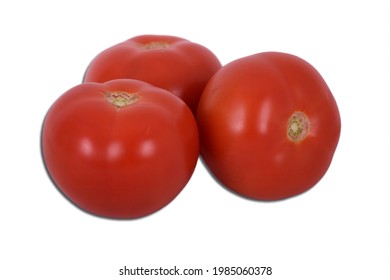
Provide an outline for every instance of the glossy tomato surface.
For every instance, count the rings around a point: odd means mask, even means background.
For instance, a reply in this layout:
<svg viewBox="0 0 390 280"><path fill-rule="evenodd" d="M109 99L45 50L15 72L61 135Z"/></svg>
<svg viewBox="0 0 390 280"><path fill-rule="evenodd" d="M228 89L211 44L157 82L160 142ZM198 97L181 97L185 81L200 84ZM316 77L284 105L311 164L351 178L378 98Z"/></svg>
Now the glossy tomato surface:
<svg viewBox="0 0 390 280"><path fill-rule="evenodd" d="M301 58L286 53L266 52L239 59L226 65L215 74L208 84L200 100L197 117L199 127L202 158L209 169L221 183L238 194L257 200L278 200L294 196L311 188L323 177L331 163L339 139L341 126L339 111L333 95L324 80L315 68Z"/></svg>
<svg viewBox="0 0 390 280"><path fill-rule="evenodd" d="M199 153L199 143L197 126L194 116L184 102L167 91L136 80L114 80L106 83L87 83L76 86L65 93L52 105L45 118L42 131L42 151L47 170L54 182L63 193L79 207L95 215L112 218L136 218L148 215L162 208L174 199L189 181L196 165Z"/></svg>
<svg viewBox="0 0 390 280"><path fill-rule="evenodd" d="M90 64L85 74L84 82L105 82L114 79L128 78L140 80L147 82L159 87L166 89L182 99L191 109L195 113L200 96L206 84L211 77L221 66L221 64L218 59L210 50L203 46L179 37L164 35L141 35L129 39L113 46L103 51L94 58Z"/></svg>

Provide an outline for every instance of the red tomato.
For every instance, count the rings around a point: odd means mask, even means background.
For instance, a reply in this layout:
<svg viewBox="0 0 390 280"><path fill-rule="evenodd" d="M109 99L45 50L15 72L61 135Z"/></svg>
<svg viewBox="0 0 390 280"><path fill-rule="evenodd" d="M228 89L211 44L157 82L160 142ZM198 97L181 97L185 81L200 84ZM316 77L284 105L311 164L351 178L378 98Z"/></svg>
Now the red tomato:
<svg viewBox="0 0 390 280"><path fill-rule="evenodd" d="M162 88L166 89L182 99L191 109L195 113L200 96L206 84L211 77L221 66L221 64L215 55L208 49L200 45L178 37L163 35L144 35L135 37L106 49L95 57L90 64L86 72L84 79L85 82L105 82L113 79L128 78L141 80Z"/></svg>
<svg viewBox="0 0 390 280"><path fill-rule="evenodd" d="M62 95L49 110L44 121L42 133L42 152L48 172L59 189L72 201L81 208L93 214L111 218L138 218L152 213L162 208L174 199L184 187L191 177L196 165L199 152L198 130L194 116L184 102L167 91L140 81L123 79L102 83L87 83L76 86Z"/></svg>
<svg viewBox="0 0 390 280"><path fill-rule="evenodd" d="M200 101L197 116L200 135L201 156L211 172L228 188L244 196L258 200L275 200L287 198L304 192L316 184L323 176L329 167L339 139L341 125L338 107L332 94L322 77L309 63L293 55L274 52L267 52L241 58L226 65L214 75L206 87Z"/></svg>

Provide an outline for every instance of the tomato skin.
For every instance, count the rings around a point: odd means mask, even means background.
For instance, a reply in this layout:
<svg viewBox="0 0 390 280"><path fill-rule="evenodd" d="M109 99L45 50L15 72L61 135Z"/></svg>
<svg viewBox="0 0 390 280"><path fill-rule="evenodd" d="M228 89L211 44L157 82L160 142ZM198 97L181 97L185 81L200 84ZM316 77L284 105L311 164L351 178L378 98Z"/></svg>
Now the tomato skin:
<svg viewBox="0 0 390 280"><path fill-rule="evenodd" d="M167 91L140 81L125 79L110 81L106 83L87 83L79 85L67 91L50 108L45 118L42 131L42 153L47 170L57 187L73 202L83 210L102 217L125 219L139 218L157 211L173 200L188 182L195 168L199 154L199 143L197 126L194 116L184 102ZM108 102L109 96L114 93L118 95L125 93L134 93L133 98L128 100L135 103L120 107Z"/></svg>
<svg viewBox="0 0 390 280"><path fill-rule="evenodd" d="M289 54L276 52L264 52L239 59L224 66L215 74L206 87L200 100L197 116L201 147L201 155L208 168L223 185L241 195L256 200L280 200L305 192L316 184L324 175L329 167L338 143L341 127L340 117L336 101L324 80L314 67L300 58ZM306 120L306 135L302 140L290 140L289 131L291 116L297 114Z"/></svg>
<svg viewBox="0 0 390 280"><path fill-rule="evenodd" d="M203 46L179 37L164 35L141 35L129 39L113 46L105 50L96 56L90 64L85 74L84 82L104 82L115 79L127 78L141 80L165 89L171 92L183 100L191 109L195 114L200 96L206 84L211 77L221 66L221 64L217 57L209 50Z"/></svg>

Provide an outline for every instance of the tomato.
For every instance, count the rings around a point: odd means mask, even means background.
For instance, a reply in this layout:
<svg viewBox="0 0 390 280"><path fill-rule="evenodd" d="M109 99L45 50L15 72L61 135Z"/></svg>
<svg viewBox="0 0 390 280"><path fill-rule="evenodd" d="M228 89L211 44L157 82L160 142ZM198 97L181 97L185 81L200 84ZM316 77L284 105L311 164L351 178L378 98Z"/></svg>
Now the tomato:
<svg viewBox="0 0 390 280"><path fill-rule="evenodd" d="M257 200L277 200L291 197L304 192L314 186L324 175L330 165L339 140L341 125L339 111L335 100L327 84L315 68L301 58L289 54L276 52L265 52L238 59L222 67L212 78L206 87L199 103L197 118L200 136L201 154L204 162L212 174L227 188L245 197Z"/></svg>
<svg viewBox="0 0 390 280"><path fill-rule="evenodd" d="M54 182L63 193L67 197L83 210L102 217L127 219L143 217L160 209L172 201L186 185L193 173L199 154L199 143L197 126L193 114L183 101L165 90L137 80L118 79L103 83L87 83L75 86L63 94L48 111L43 124L42 135L42 151L47 170Z"/></svg>
<svg viewBox="0 0 390 280"><path fill-rule="evenodd" d="M129 39L113 46L103 51L94 58L87 69L84 78L84 82L105 82L113 79L126 78L141 80L165 89L171 92L182 99L191 109L195 113L200 96L206 84L211 77L221 66L221 64L216 56L209 50L203 46L179 37L164 35L141 35Z"/></svg>

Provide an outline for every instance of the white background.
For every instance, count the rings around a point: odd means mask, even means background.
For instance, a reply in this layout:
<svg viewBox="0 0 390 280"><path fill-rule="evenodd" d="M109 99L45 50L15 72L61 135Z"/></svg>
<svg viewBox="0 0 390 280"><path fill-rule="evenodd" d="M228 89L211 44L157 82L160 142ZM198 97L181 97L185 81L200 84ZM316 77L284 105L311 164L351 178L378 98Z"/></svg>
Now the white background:
<svg viewBox="0 0 390 280"><path fill-rule="evenodd" d="M0 216L0 279L16 279L262 279L254 276L229 277L211 276L213 266L273 266L273 275L263 279L390 279L390 110L390 1L384 1L231 1L175 1L171 0L157 1L1 1L0 3L0 80L1 84L0 115ZM200 162L188 186L170 205L149 217L132 221L119 221L103 219L82 212L67 201L52 184L45 171L40 155L40 129L47 109L62 93L79 83L90 60L100 51L123 40L142 34L166 34L180 36L204 45L214 52L224 64L237 58L259 52L272 50L293 53L312 63L326 80L338 103L342 119L342 134L332 165L324 178L311 191L292 199L271 203L248 201L229 192L216 183ZM208 275L195 277L119 277L119 269L125 266L133 268L139 266L147 268L158 267L202 268L211 270Z"/></svg>

